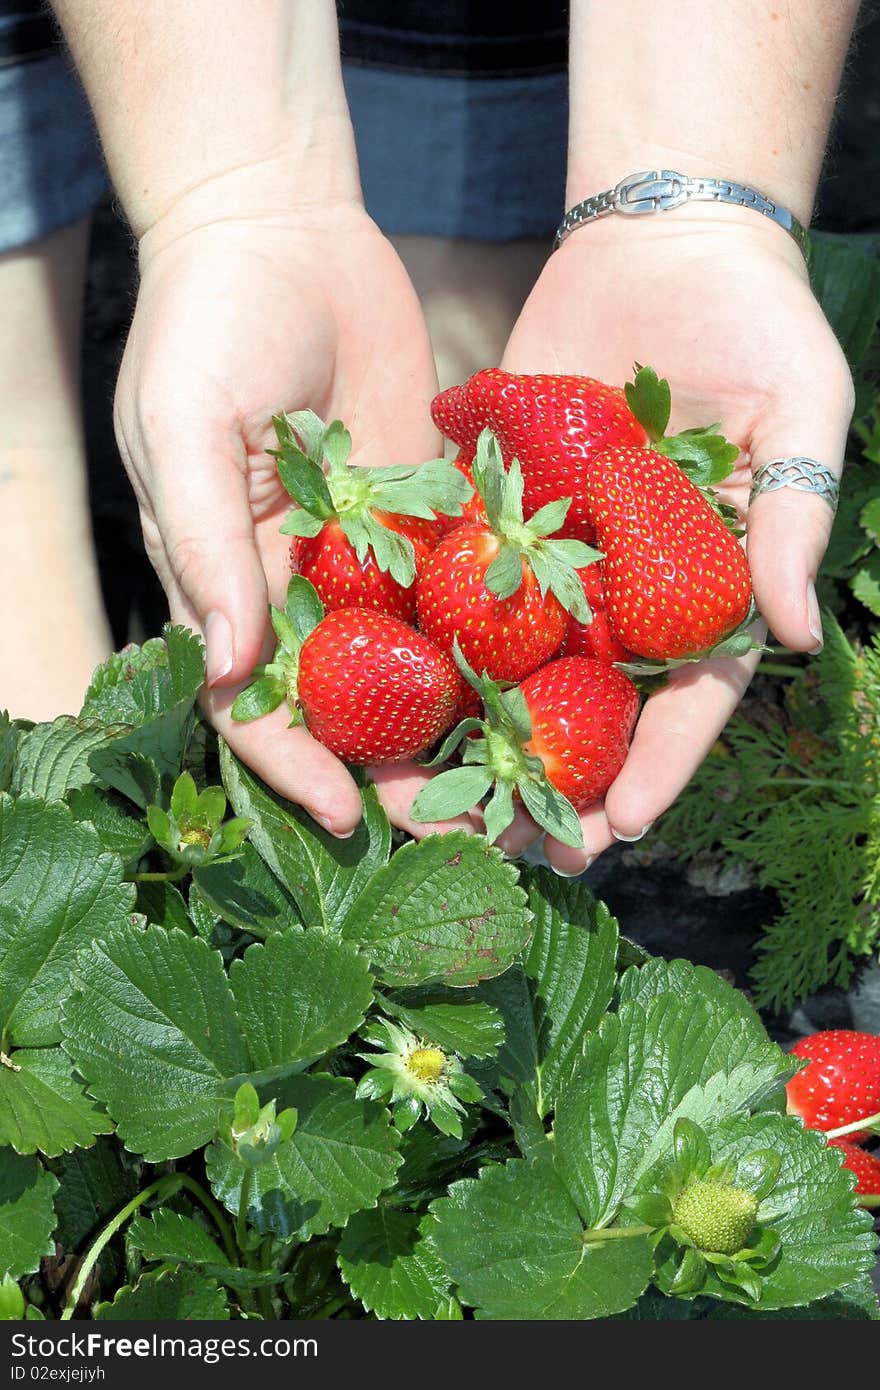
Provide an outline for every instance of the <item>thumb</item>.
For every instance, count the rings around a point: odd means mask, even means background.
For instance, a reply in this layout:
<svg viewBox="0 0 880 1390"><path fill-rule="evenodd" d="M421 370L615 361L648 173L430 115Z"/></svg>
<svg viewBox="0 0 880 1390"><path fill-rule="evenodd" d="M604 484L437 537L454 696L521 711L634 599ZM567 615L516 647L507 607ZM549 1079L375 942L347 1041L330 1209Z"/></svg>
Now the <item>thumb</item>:
<svg viewBox="0 0 880 1390"><path fill-rule="evenodd" d="M789 399L752 432L752 476L761 475L762 489L751 501L748 512L746 544L756 602L776 640L794 651L820 651L823 639L815 582L829 540L834 518L834 502L811 489L811 479L840 481L845 445L853 407L851 383L848 374L835 390L827 379L820 387L814 378L808 399ZM774 479L786 479L785 485L764 491L768 477L763 465L779 460Z"/></svg>
<svg viewBox="0 0 880 1390"><path fill-rule="evenodd" d="M267 582L256 544L243 459L240 463L226 441L225 450L203 450L182 469L163 460L153 461L152 475L158 482L150 499L154 534L146 540L169 599L172 618L201 631L206 643L207 686L227 687L246 679L259 659L267 628Z"/></svg>

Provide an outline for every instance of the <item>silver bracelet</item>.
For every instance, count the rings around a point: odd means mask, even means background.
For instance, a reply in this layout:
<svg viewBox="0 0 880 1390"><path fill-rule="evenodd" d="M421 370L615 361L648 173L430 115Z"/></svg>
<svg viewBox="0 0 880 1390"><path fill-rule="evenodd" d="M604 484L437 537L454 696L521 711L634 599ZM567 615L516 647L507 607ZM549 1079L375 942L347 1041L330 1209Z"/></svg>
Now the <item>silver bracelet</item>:
<svg viewBox="0 0 880 1390"><path fill-rule="evenodd" d="M608 214L640 215L669 210L692 201L708 201L749 207L778 224L793 237L806 258L808 247L808 232L792 213L756 190L731 180L712 178L689 177L671 170L655 170L628 175L612 188L579 202L566 213L555 236L554 251L577 228Z"/></svg>

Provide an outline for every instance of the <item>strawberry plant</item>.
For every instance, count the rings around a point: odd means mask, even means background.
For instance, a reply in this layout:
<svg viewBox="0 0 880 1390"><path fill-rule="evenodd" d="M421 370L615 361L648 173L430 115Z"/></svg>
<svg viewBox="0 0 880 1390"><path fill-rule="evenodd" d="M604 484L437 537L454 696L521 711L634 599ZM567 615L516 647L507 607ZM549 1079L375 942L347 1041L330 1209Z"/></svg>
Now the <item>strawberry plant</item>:
<svg viewBox="0 0 880 1390"><path fill-rule="evenodd" d="M799 1064L772 1043L745 998L705 968L644 957L582 885L516 867L482 837L456 833L396 844L372 786L363 784L363 818L352 839L339 842L258 780L201 722L194 703L204 675L200 642L173 626L163 637L119 653L97 672L80 714L43 725L0 719L0 1311L5 1318L518 1318L878 1317L868 1278L877 1244L839 1150L784 1111L786 1084Z"/></svg>

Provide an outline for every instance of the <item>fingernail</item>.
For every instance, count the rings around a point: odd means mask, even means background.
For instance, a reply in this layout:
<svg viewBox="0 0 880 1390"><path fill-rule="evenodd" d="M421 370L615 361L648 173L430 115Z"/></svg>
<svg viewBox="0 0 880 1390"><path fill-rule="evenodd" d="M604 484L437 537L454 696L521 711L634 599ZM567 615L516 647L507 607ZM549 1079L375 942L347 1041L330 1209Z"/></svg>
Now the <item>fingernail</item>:
<svg viewBox="0 0 880 1390"><path fill-rule="evenodd" d="M231 671L233 660L233 647L231 626L225 615L218 611L211 611L205 620L206 662L206 676L208 685L213 686Z"/></svg>
<svg viewBox="0 0 880 1390"><path fill-rule="evenodd" d="M645 837L652 826L654 822L653 821L645 825L640 832L634 835L626 835L616 830L612 827L611 830L613 835L618 841L630 843L636 842Z"/></svg>
<svg viewBox="0 0 880 1390"><path fill-rule="evenodd" d="M822 651L824 643L821 618L815 584L810 580L807 587L806 600L809 631L816 640L817 644L815 648L811 649L809 654L815 655Z"/></svg>
<svg viewBox="0 0 880 1390"><path fill-rule="evenodd" d="M578 878L590 868L594 861L596 856L588 856L582 868L571 872L564 871L550 864L556 876L566 879L573 879Z"/></svg>
<svg viewBox="0 0 880 1390"><path fill-rule="evenodd" d="M342 840L350 839L355 833L356 828L344 833L335 830L332 819L327 816L316 815L314 818L328 833L333 834L335 838Z"/></svg>

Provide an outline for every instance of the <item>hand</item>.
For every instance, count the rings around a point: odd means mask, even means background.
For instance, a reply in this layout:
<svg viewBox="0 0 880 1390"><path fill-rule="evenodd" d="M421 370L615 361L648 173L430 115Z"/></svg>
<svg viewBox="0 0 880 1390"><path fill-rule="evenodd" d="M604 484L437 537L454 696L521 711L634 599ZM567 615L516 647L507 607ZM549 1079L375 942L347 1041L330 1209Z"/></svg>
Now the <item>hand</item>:
<svg viewBox="0 0 880 1390"><path fill-rule="evenodd" d="M236 692L259 659L267 659L267 602L284 603L290 541L278 532L290 504L265 449L274 442L270 416L277 411L310 407L327 419L342 418L353 432L356 463L406 463L437 455L438 443L428 409L437 382L423 318L412 287L394 251L355 202L307 207L279 216L237 216L190 226L179 210L153 226L141 242L142 283L116 393L116 425L120 448L138 498L147 550L167 593L172 619L205 635L208 679L203 703L211 721L238 755L281 794L302 805L335 835L350 835L362 814L358 790L345 768L303 729L289 730L286 709L250 724L235 724L229 712ZM413 796L397 786L416 774L409 767L383 773L384 794L393 818L401 819Z"/></svg>
<svg viewBox="0 0 880 1390"><path fill-rule="evenodd" d="M671 383L674 429L716 422L743 451L723 496L746 512L751 470L768 459L801 454L819 460L840 474L853 403L852 383L843 354L810 291L803 257L787 233L748 210L692 207L635 224L617 216L578 231L549 260L513 331L502 365L515 372L581 373L617 384L631 378L634 361L652 366ZM645 705L625 766L602 803L582 813L585 853L546 839L546 856L559 871L574 873L617 839L635 839L668 807L691 778L739 702L758 663L754 654L742 659L707 660L679 670ZM797 652L821 648L821 623L813 585L829 537L833 514L824 500L786 489L757 498L747 517L747 547L757 605L778 641ZM503 843L515 853L535 832L521 816Z"/></svg>

